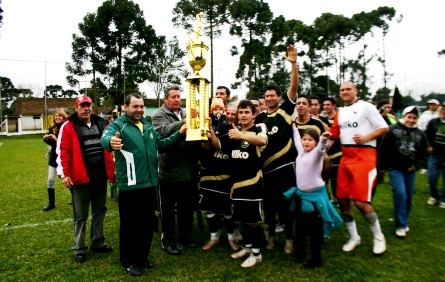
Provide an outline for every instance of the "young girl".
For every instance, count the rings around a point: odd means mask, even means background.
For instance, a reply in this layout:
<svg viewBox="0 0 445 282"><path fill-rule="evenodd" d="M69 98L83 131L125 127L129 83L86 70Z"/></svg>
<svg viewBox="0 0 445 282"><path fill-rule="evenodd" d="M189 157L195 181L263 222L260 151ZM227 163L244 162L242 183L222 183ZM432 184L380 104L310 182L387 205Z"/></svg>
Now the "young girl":
<svg viewBox="0 0 445 282"><path fill-rule="evenodd" d="M302 263L306 258L306 245L307 237L309 237L311 253L311 259L304 266L308 268L322 267L321 248L323 234L327 236L342 223L342 220L330 203L326 191L326 187L321 175L323 167L323 163L324 157L331 133L325 131L320 138L316 130L309 128L303 131L302 138L298 129L294 122L293 127L294 142L298 152L298 156L296 159L296 173L297 187L291 191L284 192L286 197L295 199L296 225L296 236L295 240L296 250L296 259L298 263Z"/></svg>

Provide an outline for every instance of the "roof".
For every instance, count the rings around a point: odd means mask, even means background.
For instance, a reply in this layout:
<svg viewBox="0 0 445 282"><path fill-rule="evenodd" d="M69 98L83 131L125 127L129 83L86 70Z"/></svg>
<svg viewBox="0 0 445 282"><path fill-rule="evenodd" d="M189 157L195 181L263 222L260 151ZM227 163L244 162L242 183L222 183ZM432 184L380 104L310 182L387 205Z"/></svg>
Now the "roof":
<svg viewBox="0 0 445 282"><path fill-rule="evenodd" d="M17 98L15 101L16 107L15 114L22 115L45 115L45 98ZM58 109L63 109L68 114L75 112L75 98L46 98L47 112L50 114L54 112ZM98 107L97 109L99 114L110 114L113 108L114 107Z"/></svg>

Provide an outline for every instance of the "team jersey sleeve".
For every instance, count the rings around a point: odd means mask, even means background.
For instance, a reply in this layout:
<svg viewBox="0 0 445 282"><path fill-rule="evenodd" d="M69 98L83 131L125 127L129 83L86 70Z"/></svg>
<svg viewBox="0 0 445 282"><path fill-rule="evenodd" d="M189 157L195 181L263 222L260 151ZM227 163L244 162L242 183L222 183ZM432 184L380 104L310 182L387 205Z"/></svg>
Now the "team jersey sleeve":
<svg viewBox="0 0 445 282"><path fill-rule="evenodd" d="M296 103L289 99L288 95L286 95L283 103L280 107L283 110L289 115L292 116L295 110L295 105Z"/></svg>
<svg viewBox="0 0 445 282"><path fill-rule="evenodd" d="M334 120L334 121L330 129L331 134L333 139L339 139L340 135L340 129L338 121L338 119L340 112L339 112L335 115Z"/></svg>
<svg viewBox="0 0 445 282"><path fill-rule="evenodd" d="M376 130L382 128L386 128L389 126L388 125L383 118L376 108L370 104L368 104L367 109L367 110L369 114L367 115L370 122L373 126L373 129Z"/></svg>

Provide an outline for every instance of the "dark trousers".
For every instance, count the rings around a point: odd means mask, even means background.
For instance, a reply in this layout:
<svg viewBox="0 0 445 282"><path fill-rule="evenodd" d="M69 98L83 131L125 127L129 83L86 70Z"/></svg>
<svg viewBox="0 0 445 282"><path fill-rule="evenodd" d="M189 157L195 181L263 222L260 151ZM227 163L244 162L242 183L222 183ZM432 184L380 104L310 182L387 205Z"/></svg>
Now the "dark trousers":
<svg viewBox="0 0 445 282"><path fill-rule="evenodd" d="M296 234L295 239L296 253L296 257L302 259L306 258L306 248L307 238L309 238L311 254L311 261L321 261L321 248L323 236L323 221L316 208L314 207L315 211L311 212L301 212L301 198L297 196L296 199L296 211L295 216Z"/></svg>
<svg viewBox="0 0 445 282"><path fill-rule="evenodd" d="M176 243L176 237L175 220L177 214L178 228L178 241L182 242L186 242L191 239L194 211L196 207L197 201L198 185L197 181L160 181L159 186L159 192L161 216L162 236L162 241L163 247Z"/></svg>
<svg viewBox="0 0 445 282"><path fill-rule="evenodd" d="M95 248L99 248L105 245L105 237L103 231L103 223L107 209L106 205L107 187L107 179L99 180L92 179L90 183L78 185L73 185L71 190L73 197L74 229L74 245L72 249L75 254L80 253L84 253L87 251L88 247L85 241L85 234L89 210L91 204L92 216L90 232L91 247Z"/></svg>
<svg viewBox="0 0 445 282"><path fill-rule="evenodd" d="M124 191L120 191L118 199L120 222L120 263L126 268L132 265L136 267L143 265L149 254L151 246L153 235L154 215L157 204L156 191L156 187L148 187L146 188Z"/></svg>
<svg viewBox="0 0 445 282"><path fill-rule="evenodd" d="M269 227L269 236L275 237L276 217L277 213L281 224L286 224L285 231L287 239L292 239L293 215L288 209L289 207L282 193L295 186L296 184L295 169L293 165L288 165L265 174L263 178L264 179L265 195L263 203L265 222Z"/></svg>
<svg viewBox="0 0 445 282"><path fill-rule="evenodd" d="M258 225L244 224L243 222L242 227L242 233L245 246L246 245L252 244L252 248L259 249L261 246L261 242L262 230L261 225L257 224Z"/></svg>

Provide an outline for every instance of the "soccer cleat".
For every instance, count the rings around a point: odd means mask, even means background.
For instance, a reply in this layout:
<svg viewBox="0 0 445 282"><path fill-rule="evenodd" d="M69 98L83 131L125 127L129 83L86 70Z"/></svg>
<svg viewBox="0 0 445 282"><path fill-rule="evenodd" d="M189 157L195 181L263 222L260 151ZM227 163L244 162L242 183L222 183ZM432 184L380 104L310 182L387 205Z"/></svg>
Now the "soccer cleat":
<svg viewBox="0 0 445 282"><path fill-rule="evenodd" d="M249 257L240 265L245 268L252 267L262 262L262 254L256 255L252 253L251 253Z"/></svg>
<svg viewBox="0 0 445 282"><path fill-rule="evenodd" d="M202 250L206 251L212 249L214 246L219 244L219 241L215 240L210 240L208 241L207 241L205 245L202 248Z"/></svg>
<svg viewBox="0 0 445 282"><path fill-rule="evenodd" d="M383 254L386 250L386 241L384 237L380 239L378 238L374 238L374 241L373 252L376 256L377 255Z"/></svg>
<svg viewBox="0 0 445 282"><path fill-rule="evenodd" d="M397 229L396 232L395 231L397 237L402 238L406 237L406 229Z"/></svg>
<svg viewBox="0 0 445 282"><path fill-rule="evenodd" d="M267 250L271 250L274 249L274 245L275 237L268 237L270 238L266 239L267 241L266 248Z"/></svg>
<svg viewBox="0 0 445 282"><path fill-rule="evenodd" d="M445 210L445 202L441 202L439 206L439 208L444 208Z"/></svg>
<svg viewBox="0 0 445 282"><path fill-rule="evenodd" d="M233 251L239 251L240 247L239 243L235 240L228 240L228 242L230 246Z"/></svg>
<svg viewBox="0 0 445 282"><path fill-rule="evenodd" d="M128 275L133 276L142 276L143 274L140 268L135 267L131 266L127 268L123 267L123 269Z"/></svg>
<svg viewBox="0 0 445 282"><path fill-rule="evenodd" d="M431 205L435 205L437 201L435 198L431 197L430 197L427 202L427 204Z"/></svg>
<svg viewBox="0 0 445 282"><path fill-rule="evenodd" d="M361 239L360 237L358 238L350 238L346 244L344 246L343 244L342 250L346 252L350 252L351 251L357 246L361 244Z"/></svg>
<svg viewBox="0 0 445 282"><path fill-rule="evenodd" d="M425 169L421 169L420 171L420 175L421 174L423 175L427 173L427 170Z"/></svg>
<svg viewBox="0 0 445 282"><path fill-rule="evenodd" d="M243 257L248 254L251 254L252 252L251 248L242 248L241 250L236 253L234 253L230 256L234 259L239 259Z"/></svg>
<svg viewBox="0 0 445 282"><path fill-rule="evenodd" d="M285 243L284 250L286 254L290 254L293 253L294 250L293 245L293 240L289 239L286 239Z"/></svg>
<svg viewBox="0 0 445 282"><path fill-rule="evenodd" d="M236 228L233 233L233 234L235 238L235 240L239 242L243 240L243 238L241 234L240 233L238 228Z"/></svg>
<svg viewBox="0 0 445 282"><path fill-rule="evenodd" d="M275 232L278 233L283 232L285 230L285 226L284 224L282 225L277 225L275 229Z"/></svg>

